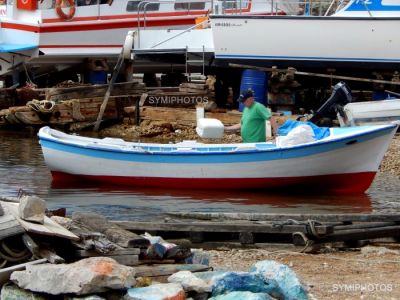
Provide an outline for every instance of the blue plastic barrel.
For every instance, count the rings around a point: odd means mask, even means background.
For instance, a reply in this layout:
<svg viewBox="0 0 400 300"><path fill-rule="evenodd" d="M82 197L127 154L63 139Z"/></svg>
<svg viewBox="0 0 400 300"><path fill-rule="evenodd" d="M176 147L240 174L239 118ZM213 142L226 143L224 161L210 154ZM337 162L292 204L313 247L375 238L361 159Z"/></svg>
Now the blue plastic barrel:
<svg viewBox="0 0 400 300"><path fill-rule="evenodd" d="M88 75L88 82L92 84L106 84L107 82L107 72L103 70L99 71L95 70L97 71L90 71Z"/></svg>
<svg viewBox="0 0 400 300"><path fill-rule="evenodd" d="M256 101L265 105L267 102L266 92L267 90L267 73L257 70L247 69L243 71L242 75L240 88L240 92L244 91L250 88L254 91L255 97L255 101ZM239 111L243 111L244 106L241 102L239 105Z"/></svg>

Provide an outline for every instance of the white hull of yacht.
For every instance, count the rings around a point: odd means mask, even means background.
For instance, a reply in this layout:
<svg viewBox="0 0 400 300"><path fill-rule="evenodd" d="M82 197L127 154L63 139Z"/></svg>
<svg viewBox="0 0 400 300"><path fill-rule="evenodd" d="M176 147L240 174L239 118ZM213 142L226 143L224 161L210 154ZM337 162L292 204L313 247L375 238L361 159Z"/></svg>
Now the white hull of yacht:
<svg viewBox="0 0 400 300"><path fill-rule="evenodd" d="M324 66L341 64L362 66L382 64L400 64L400 32L395 29L400 27L400 18L338 17L304 17L232 16L214 16L211 20L212 25L216 59L228 61L239 61L244 63L270 65L276 64L280 65L313 66L324 64Z"/></svg>

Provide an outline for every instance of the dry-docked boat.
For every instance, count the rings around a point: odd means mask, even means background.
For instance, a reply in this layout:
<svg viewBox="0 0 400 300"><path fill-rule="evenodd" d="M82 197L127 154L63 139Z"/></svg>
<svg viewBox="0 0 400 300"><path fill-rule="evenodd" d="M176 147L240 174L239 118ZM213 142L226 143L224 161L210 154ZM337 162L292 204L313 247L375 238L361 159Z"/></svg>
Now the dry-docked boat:
<svg viewBox="0 0 400 300"><path fill-rule="evenodd" d="M120 52L128 32L137 28L145 29L152 28L186 28L195 24L197 18L207 15L212 8L211 5L221 1L197 0L150 0L62 0L14 0L0 6L0 19L1 23L0 34L0 75L8 73L23 63L31 66L36 75L44 72L45 67L54 67L61 70L75 63L82 63L85 57L98 57L116 59ZM272 3L277 6L280 13L285 13L292 8L293 4L283 2L279 4L272 0L267 0L262 2L244 1L224 1L222 13L241 13L245 14L254 13L266 14L271 12Z"/></svg>
<svg viewBox="0 0 400 300"><path fill-rule="evenodd" d="M233 15L219 15L215 14L211 16L211 24L215 49L215 59L222 63L234 62L254 65L271 66L275 65L308 68L333 68L337 70L342 68L354 71L354 68L361 69L369 68L375 70L380 69L395 70L400 67L400 33L397 29L400 25L400 3L396 1L370 0L350 0L346 6L329 16L255 16Z"/></svg>
<svg viewBox="0 0 400 300"><path fill-rule="evenodd" d="M289 147L278 147L272 143L216 144L181 143L175 144L155 144L126 142L120 139L110 138L100 139L69 135L44 126L38 133L45 161L52 174L54 181L84 180L144 187L219 189L258 189L277 188L290 186L341 193L362 193L368 188L373 180L384 155L398 126L393 124L342 128L331 128L329 136L317 141Z"/></svg>

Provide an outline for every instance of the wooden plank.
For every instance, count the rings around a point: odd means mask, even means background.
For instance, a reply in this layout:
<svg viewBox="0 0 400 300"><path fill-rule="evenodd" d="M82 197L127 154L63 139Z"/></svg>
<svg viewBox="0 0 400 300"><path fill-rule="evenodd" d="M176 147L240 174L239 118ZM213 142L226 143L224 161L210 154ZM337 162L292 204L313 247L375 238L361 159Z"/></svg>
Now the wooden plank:
<svg viewBox="0 0 400 300"><path fill-rule="evenodd" d="M10 203L2 202L1 204L5 210L12 214L24 229L28 232L51 236L56 236L72 240L79 240L80 238L54 221L47 217L44 218L44 224L37 224L30 222L25 221L19 218L18 208L18 204L14 203Z"/></svg>
<svg viewBox="0 0 400 300"><path fill-rule="evenodd" d="M128 266L135 266L139 265L139 259L138 255L118 255L114 256L106 256L115 260L120 264Z"/></svg>
<svg viewBox="0 0 400 300"><path fill-rule="evenodd" d="M146 222L122 221L117 221L116 224L128 230L137 231L164 231L171 232L169 231L186 232L227 232L238 233L242 232L265 233L272 233L289 234L295 232L303 232L307 233L309 226L305 224L293 225L262 224L258 224L246 222L233 222L229 223L217 222L170 222L166 223ZM322 235L333 232L333 226L317 225L315 227L317 233Z"/></svg>
<svg viewBox="0 0 400 300"><path fill-rule="evenodd" d="M175 260L173 259L140 259L139 261L139 265L159 264L175 264Z"/></svg>
<svg viewBox="0 0 400 300"><path fill-rule="evenodd" d="M90 97L94 95L103 96L107 90L108 84L103 85L90 85L70 87L60 88L51 88L47 90L47 99L59 97L64 97L75 93L81 95L81 99L83 96ZM133 91L139 91L140 94L145 88L145 85L140 83L132 82L125 82L123 83L114 83L114 86L112 95L125 94L129 94Z"/></svg>
<svg viewBox="0 0 400 300"><path fill-rule="evenodd" d="M140 253L140 249L138 248L128 248L124 249L119 249L112 251L108 253L99 253L93 250L76 250L74 254L78 257L84 257L103 256L109 256L128 255L139 255Z"/></svg>
<svg viewBox="0 0 400 300"><path fill-rule="evenodd" d="M261 221L285 221L289 219L293 220L302 221L313 220L321 222L396 222L400 222L400 213L390 214L392 213L386 214L375 213L369 214L286 214L264 213L219 213L187 212L170 212L169 215L176 217L193 219L204 220L212 220L216 219L223 220L238 220Z"/></svg>
<svg viewBox="0 0 400 300"><path fill-rule="evenodd" d="M171 275L177 272L187 270L187 271L196 272L206 271L210 269L210 267L205 265L191 264L173 264L171 265L166 264L162 265L144 266L139 266L135 267L135 272L136 270L135 276L137 277L141 276L142 277L147 277L162 276Z"/></svg>
<svg viewBox="0 0 400 300"><path fill-rule="evenodd" d="M365 222L367 223L350 224L346 225L342 225L334 226L334 231L346 230L359 229L373 228L389 226L393 226L397 225L396 222Z"/></svg>
<svg viewBox="0 0 400 300"><path fill-rule="evenodd" d="M333 242L340 241L351 241L373 239L378 238L400 236L400 225L395 226L391 226L372 228L359 229L345 230L341 230L332 234L325 236L327 237L315 240L319 243Z"/></svg>
<svg viewBox="0 0 400 300"><path fill-rule="evenodd" d="M271 242L265 243L243 244L237 241L208 241L200 243L192 243L190 247L191 248L206 250L223 249L223 250L240 249L263 249L269 251L289 251L298 252L304 248L304 246L299 247L292 244L286 243L288 244L282 243L275 243Z"/></svg>

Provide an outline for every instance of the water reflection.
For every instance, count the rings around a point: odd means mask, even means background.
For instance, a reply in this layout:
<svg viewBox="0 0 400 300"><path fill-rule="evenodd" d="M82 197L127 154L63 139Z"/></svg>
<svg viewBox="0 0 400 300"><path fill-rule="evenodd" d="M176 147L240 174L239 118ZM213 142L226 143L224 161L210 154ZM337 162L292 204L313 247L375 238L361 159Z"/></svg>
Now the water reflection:
<svg viewBox="0 0 400 300"><path fill-rule="evenodd" d="M369 192L361 195L319 195L313 194L307 195L303 193L279 194L262 191L257 192L241 191L180 190L144 189L130 189L125 187L101 186L94 184L78 184L63 186L51 184L51 176L44 163L40 148L35 134L0 132L0 194L7 196L16 196L20 188L31 194L36 194L46 199L50 208L66 207L69 212L80 210L98 212L112 218L127 219L152 219L162 216L165 212L176 211L250 212L267 213L326 213L343 212L354 213L358 212L367 213L373 211L400 211L400 204L397 200L400 189L400 180L395 176L388 174L379 174Z"/></svg>
<svg viewBox="0 0 400 300"><path fill-rule="evenodd" d="M94 210L99 211L111 217L115 216L117 210L120 218L139 219L147 219L162 215L166 212L174 211L233 212L272 213L310 213L357 212L368 213L372 211L371 201L367 194L346 196L290 194L276 194L263 191L256 192L240 191L178 190L148 189L130 189L112 186L100 187L94 184L80 184L64 186L58 184L52 186L51 193L48 198L55 207L61 207L66 204L74 204L68 210ZM104 206L107 206L107 212L104 211ZM84 196L87 200L82 202ZM89 200L87 195L92 195Z"/></svg>

